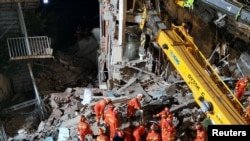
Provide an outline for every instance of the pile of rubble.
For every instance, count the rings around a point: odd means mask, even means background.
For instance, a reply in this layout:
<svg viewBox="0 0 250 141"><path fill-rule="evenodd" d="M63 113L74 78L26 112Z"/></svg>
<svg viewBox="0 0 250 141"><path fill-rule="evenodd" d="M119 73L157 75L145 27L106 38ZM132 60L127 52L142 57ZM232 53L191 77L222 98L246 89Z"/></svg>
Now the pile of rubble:
<svg viewBox="0 0 250 141"><path fill-rule="evenodd" d="M77 126L79 119L79 115L84 114L87 118L95 135L97 135L97 131L98 127L95 121L95 115L93 111L93 105L99 100L105 97L110 97L115 105L119 107L119 111L123 116L126 112L126 102L130 99L136 96L139 92L144 94L144 99L142 103L143 108L143 120L150 122L154 121L151 115L152 115L161 110L165 105L169 106L174 114L174 122L177 128L178 134L178 138L180 139L188 135L190 139L190 125L193 125L195 122L203 120L205 117L194 101L191 93L176 93L172 91L175 90L174 86L160 81L147 88L147 92L136 82L132 83L125 89L129 90L128 94L121 90L119 94L112 91L105 91L95 88L67 88L63 93L52 93L44 99L47 112L47 119L43 121L34 120L35 118L39 118L37 114L33 114L32 117L27 118L28 122L23 125L21 129L18 130L18 134L9 140L40 140L51 141L55 140L66 141L78 141ZM121 128L127 126L126 122L120 124ZM135 126L139 122L140 121L134 121ZM37 124L37 128L31 125ZM169 96L165 94L169 92ZM155 109L151 109L153 105Z"/></svg>
<svg viewBox="0 0 250 141"><path fill-rule="evenodd" d="M120 114L122 115L126 114L126 102L134 97L139 93L141 93L145 96L142 102L143 120L150 122L158 122L152 116L163 109L166 106L170 107L171 112L174 114L174 121L177 131L177 140L191 140L195 137L195 133L192 127L196 122L202 122L204 125L209 124L203 112L197 105L192 96L192 94L186 84L181 78L175 70L168 73L167 81L161 77L145 72L139 71L140 68L135 66L128 68L131 70L122 69L124 76L130 76L123 80L125 84L119 86L115 84L112 90L104 90L99 88L87 87L82 87L68 88L63 92L50 93L43 98L45 104L47 117L46 120L41 121L39 115L35 112L24 120L26 120L23 126L19 128L17 135L16 135L8 140L40 140L51 141L55 140L66 141L78 141L77 127L80 117L83 113L85 115L93 130L96 136L98 127L95 121L95 115L93 111L93 105L99 100L106 97L110 97L112 101L119 109ZM128 125L124 120L120 119L120 129ZM139 121L135 121L132 122L136 125ZM137 73L131 73L132 71L138 71ZM230 82L233 78L228 78ZM223 79L227 81L227 77ZM119 117L123 119L123 116Z"/></svg>

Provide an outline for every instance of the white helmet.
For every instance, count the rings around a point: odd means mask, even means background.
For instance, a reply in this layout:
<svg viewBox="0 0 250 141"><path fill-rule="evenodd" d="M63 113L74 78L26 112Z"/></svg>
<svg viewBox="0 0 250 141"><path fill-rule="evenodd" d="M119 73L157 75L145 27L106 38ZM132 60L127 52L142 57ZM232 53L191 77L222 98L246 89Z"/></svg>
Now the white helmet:
<svg viewBox="0 0 250 141"><path fill-rule="evenodd" d="M139 93L137 96L137 98L142 97L143 97L143 94Z"/></svg>

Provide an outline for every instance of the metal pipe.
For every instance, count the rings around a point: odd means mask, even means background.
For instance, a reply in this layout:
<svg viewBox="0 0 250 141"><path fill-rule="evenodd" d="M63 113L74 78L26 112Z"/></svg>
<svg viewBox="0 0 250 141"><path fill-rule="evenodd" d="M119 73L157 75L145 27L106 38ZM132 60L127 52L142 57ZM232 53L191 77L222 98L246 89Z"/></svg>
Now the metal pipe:
<svg viewBox="0 0 250 141"><path fill-rule="evenodd" d="M238 69L242 77L244 76L244 72L243 74L242 70L236 60L235 59L237 69Z"/></svg>
<svg viewBox="0 0 250 141"><path fill-rule="evenodd" d="M41 101L41 99L39 95L39 92L37 88L35 80L33 74L32 70L31 65L32 64L28 63L28 67L32 82L35 93L36 98L38 103L38 109L39 107L41 112L42 118L40 119L45 120L45 112L44 114L45 110L43 104Z"/></svg>
<svg viewBox="0 0 250 141"><path fill-rule="evenodd" d="M118 41L118 45L121 46L124 44L124 39L125 33L124 31L125 27L124 29L125 25L125 20L123 19L126 19L126 7L127 9L126 4L126 0L121 0L123 1L119 1L119 32Z"/></svg>
<svg viewBox="0 0 250 141"><path fill-rule="evenodd" d="M18 2L18 13L20 22L21 30L25 37L25 42L28 54L29 55L31 55L30 47L29 43L28 38L26 27L23 15L22 8L20 2Z"/></svg>
<svg viewBox="0 0 250 141"><path fill-rule="evenodd" d="M101 42L103 34L103 30L102 27L103 29L102 21L103 23L102 18L102 1L99 1L99 16L100 14L99 19L99 25L100 27L99 26L100 30L99 39L100 37L99 43L100 49L102 47L101 44Z"/></svg>

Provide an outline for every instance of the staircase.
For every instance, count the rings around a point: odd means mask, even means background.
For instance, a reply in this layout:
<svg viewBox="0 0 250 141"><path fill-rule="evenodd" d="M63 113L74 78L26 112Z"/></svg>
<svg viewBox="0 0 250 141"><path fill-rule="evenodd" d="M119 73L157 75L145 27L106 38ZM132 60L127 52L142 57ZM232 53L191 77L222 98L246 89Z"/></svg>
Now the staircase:
<svg viewBox="0 0 250 141"><path fill-rule="evenodd" d="M26 66L19 70L19 72L13 75L12 75L11 79L13 87L13 92L16 93L25 93L33 91L32 82L30 76L29 71Z"/></svg>
<svg viewBox="0 0 250 141"><path fill-rule="evenodd" d="M0 9L1 13L0 11L0 40L6 33L15 34L20 34L20 28L19 24L17 11L12 9L9 10L5 9L7 10L2 10Z"/></svg>
<svg viewBox="0 0 250 141"><path fill-rule="evenodd" d="M17 2L21 2L22 9L33 9L38 7L40 2L39 0L0 0L0 40L6 33L13 34L20 34L21 32L20 24L19 22L18 11L17 13L18 6Z"/></svg>

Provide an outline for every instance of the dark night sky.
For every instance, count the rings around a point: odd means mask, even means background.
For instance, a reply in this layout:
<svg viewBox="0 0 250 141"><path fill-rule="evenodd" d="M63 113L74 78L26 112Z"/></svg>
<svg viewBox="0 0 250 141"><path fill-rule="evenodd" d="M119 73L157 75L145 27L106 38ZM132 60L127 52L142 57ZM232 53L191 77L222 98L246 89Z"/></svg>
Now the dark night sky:
<svg viewBox="0 0 250 141"><path fill-rule="evenodd" d="M60 40L57 44L56 46L60 46L60 48L66 48L74 43L75 41L74 33L76 29L77 25L81 25L83 28L86 27L90 30L95 27L99 27L99 4L98 0L50 0L49 4L45 5L41 5L41 9L42 9L47 12L45 13L48 15L52 13L55 14L56 18L51 19L47 19L49 28L48 27L48 32L53 32L52 35L56 36L57 40Z"/></svg>

